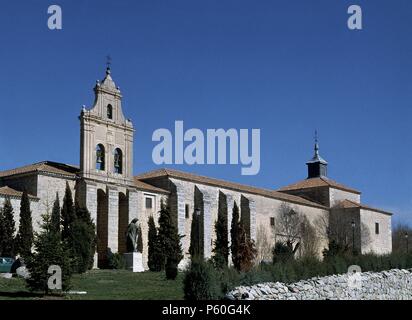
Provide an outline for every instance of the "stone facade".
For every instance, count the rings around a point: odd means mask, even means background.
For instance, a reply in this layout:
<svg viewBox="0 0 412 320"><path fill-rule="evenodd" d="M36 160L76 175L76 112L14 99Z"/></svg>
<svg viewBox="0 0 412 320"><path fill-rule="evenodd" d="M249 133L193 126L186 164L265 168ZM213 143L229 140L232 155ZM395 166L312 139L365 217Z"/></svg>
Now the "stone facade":
<svg viewBox="0 0 412 320"><path fill-rule="evenodd" d="M57 192L62 203L67 182L79 203L88 209L95 224L98 241L94 267L104 267L107 262L107 253L126 252L125 235L128 225L133 218L138 218L142 229L143 241L143 265L147 270L147 223L150 216L158 221L161 199L169 201L180 235L185 236L181 239L184 256L179 267L184 268L190 259L189 253L192 216L197 208L201 215L203 228L202 233L204 256L209 259L212 255L215 238L214 226L218 216L219 205L227 208L228 230L230 234L233 207L236 202L251 239L258 241L265 234L265 240L271 247L284 236L276 231L282 206L287 203L290 208L305 215L311 224L316 226L320 220L328 221L332 212L339 212L356 221L356 243L363 243L361 225L372 235L369 243L361 246L362 252L386 253L391 251L391 214L360 205L360 192L341 185L325 177L327 162L320 157L317 142L315 146L315 155L308 163L309 171L308 180L277 190L263 189L167 169L157 170L133 177L133 154L134 128L132 122L125 117L122 110L122 94L112 79L110 69L107 69L105 78L94 87L95 98L93 106L89 109L83 106L80 116L80 167L47 161L11 170L0 172L0 187L6 186L12 189L12 202L18 223L19 203L19 192L26 189L32 197L32 211L35 231L43 213L50 212ZM319 235L318 256L327 245L327 238ZM10 195L2 194L0 188L0 204ZM340 207L341 202L345 202L346 206ZM376 223L380 225L376 234ZM271 258L259 255L262 259Z"/></svg>
<svg viewBox="0 0 412 320"><path fill-rule="evenodd" d="M271 218L277 220L280 209L285 200L272 198L217 186L206 185L198 182L194 182L167 177L144 180L157 186L162 186L171 192L171 203L172 210L175 210L178 221L178 226L179 234L184 236L181 241L185 259L180 266L186 265L189 259L190 238L192 218L196 208L201 210L203 222L203 247L205 257L211 257L213 246L216 236L214 230L214 226L218 216L219 194L224 194L227 202L229 235L232 216L232 210L235 201L237 203L241 214L246 218L249 223L249 232L251 239L256 240L258 226L264 227L268 236L268 240L274 244L276 240L276 234L273 226L270 225ZM314 203L311 206L292 203L290 207L306 215L311 223L315 223L317 219L323 217L327 219L328 213L327 209ZM321 239L318 254L321 255L321 251L327 244L326 239ZM190 212L187 214L186 209Z"/></svg>
<svg viewBox="0 0 412 320"><path fill-rule="evenodd" d="M379 254L386 254L392 252L392 237L391 216L385 213L382 213L366 209L358 209L360 210L359 215L362 228L366 228L370 238L362 246L362 253L367 253L371 252Z"/></svg>

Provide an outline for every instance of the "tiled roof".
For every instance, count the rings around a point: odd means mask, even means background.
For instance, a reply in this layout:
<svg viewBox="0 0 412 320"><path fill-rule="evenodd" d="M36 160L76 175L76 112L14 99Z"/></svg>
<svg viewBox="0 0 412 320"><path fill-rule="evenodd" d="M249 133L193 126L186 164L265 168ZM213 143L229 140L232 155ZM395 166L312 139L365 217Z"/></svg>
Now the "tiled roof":
<svg viewBox="0 0 412 320"><path fill-rule="evenodd" d="M349 192L358 194L362 193L357 190L348 187L328 178L324 177L315 177L317 178L312 178L306 179L290 185L278 189L278 191L287 191L303 189L327 186Z"/></svg>
<svg viewBox="0 0 412 320"><path fill-rule="evenodd" d="M291 195L273 190L259 188L223 180L211 178L171 169L161 169L148 172L135 177L135 179L146 181L151 179L165 176L189 181L228 189L266 197L303 205L325 209L327 208L322 205L297 196Z"/></svg>
<svg viewBox="0 0 412 320"><path fill-rule="evenodd" d="M0 195L14 197L21 197L23 193L24 192L18 191L7 186L3 186L5 187L0 187ZM29 194L29 198L34 199L38 199L37 197L30 195Z"/></svg>
<svg viewBox="0 0 412 320"><path fill-rule="evenodd" d="M169 194L169 191L153 186L140 180L135 177L134 180L135 185L138 189L146 191L154 192L159 193Z"/></svg>
<svg viewBox="0 0 412 320"><path fill-rule="evenodd" d="M389 215L392 215L392 213L379 209L373 208L369 206L358 203L347 199L340 201L338 207L349 208L357 208L374 211L377 212Z"/></svg>
<svg viewBox="0 0 412 320"><path fill-rule="evenodd" d="M5 177L23 174L37 172L43 172L61 175L67 176L71 176L75 177L78 172L79 172L79 168L75 166L69 165L48 161L44 161L38 163L32 164L17 168L0 172L0 178Z"/></svg>

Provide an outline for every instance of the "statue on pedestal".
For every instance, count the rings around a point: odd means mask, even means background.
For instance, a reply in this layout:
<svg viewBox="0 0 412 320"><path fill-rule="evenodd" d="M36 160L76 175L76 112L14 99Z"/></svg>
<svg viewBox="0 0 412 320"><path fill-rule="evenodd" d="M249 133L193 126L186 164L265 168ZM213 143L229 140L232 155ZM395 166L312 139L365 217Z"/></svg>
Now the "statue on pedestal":
<svg viewBox="0 0 412 320"><path fill-rule="evenodd" d="M126 264L127 269L133 272L142 272L144 271L142 254L143 248L142 233L140 225L138 223L138 219L134 218L128 226L126 234L126 239L127 253L124 253Z"/></svg>
<svg viewBox="0 0 412 320"><path fill-rule="evenodd" d="M141 237L140 227L138 224L138 219L134 218L129 225L127 229L126 239L127 243L126 242L127 252L140 252L142 248L138 248L139 241L141 241L142 240L138 238Z"/></svg>

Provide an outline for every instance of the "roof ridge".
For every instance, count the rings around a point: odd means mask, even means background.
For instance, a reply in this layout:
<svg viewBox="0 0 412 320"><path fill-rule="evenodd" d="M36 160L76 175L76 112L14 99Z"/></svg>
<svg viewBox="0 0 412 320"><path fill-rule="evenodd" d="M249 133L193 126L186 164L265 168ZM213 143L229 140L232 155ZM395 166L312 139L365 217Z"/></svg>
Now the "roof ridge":
<svg viewBox="0 0 412 320"><path fill-rule="evenodd" d="M68 165L62 163L47 160L38 162L17 167L10 169L0 171L0 177L12 176L20 174L24 174L36 172L44 172L60 174L73 176L78 172L79 168Z"/></svg>
<svg viewBox="0 0 412 320"><path fill-rule="evenodd" d="M303 189L307 188L311 188L323 186L327 186L345 191L347 191L353 193L361 194L361 192L353 188L347 186L334 180L324 176L319 176L321 177L315 177L303 179L296 182L279 188L278 191L283 192L291 190ZM315 181L315 184L310 183ZM316 182L318 182L318 185L316 185Z"/></svg>
<svg viewBox="0 0 412 320"><path fill-rule="evenodd" d="M359 203L355 201L349 199L345 199L340 202L348 202L353 205L357 207L357 208L374 211L379 212L385 214L393 215L392 214L392 213L388 211L381 209L370 206L365 204Z"/></svg>
<svg viewBox="0 0 412 320"><path fill-rule="evenodd" d="M0 193L3 192L7 192L8 190L9 194L8 195L10 196L14 196L21 197L23 195L23 191L20 191L13 188L7 185L0 187ZM27 193L29 197L30 198L34 199L38 199L37 197L29 193ZM7 196L7 194L5 195Z"/></svg>
<svg viewBox="0 0 412 320"><path fill-rule="evenodd" d="M328 208L320 204L310 200L308 200L299 196L289 194L272 189L260 187L253 186L236 182L229 181L221 179L215 178L210 177L173 169L166 168L162 168L157 170L147 172L145 178L144 175L136 176L135 178L139 179L149 179L155 177L152 175L157 175L163 172L166 176L171 177L175 176L178 178L185 180L199 180L204 179L207 181L201 181L200 183L207 184L211 184L220 185L218 184L223 183L221 186L222 188L242 190L247 193L256 194L260 192L264 192L266 194L259 194L267 197L271 196L280 200L285 200L289 199L290 201L317 207ZM152 177L149 177L151 173Z"/></svg>
<svg viewBox="0 0 412 320"><path fill-rule="evenodd" d="M344 199L344 201L347 201L357 205L361 205L361 203L353 201L353 200L348 199Z"/></svg>

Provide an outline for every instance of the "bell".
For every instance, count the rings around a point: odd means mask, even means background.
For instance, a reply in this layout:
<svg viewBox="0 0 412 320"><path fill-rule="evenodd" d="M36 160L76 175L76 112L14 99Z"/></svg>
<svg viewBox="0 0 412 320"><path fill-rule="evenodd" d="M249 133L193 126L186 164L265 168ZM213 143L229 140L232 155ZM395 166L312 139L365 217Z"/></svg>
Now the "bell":
<svg viewBox="0 0 412 320"><path fill-rule="evenodd" d="M116 154L115 159L114 165L117 169L118 168L120 167L119 158Z"/></svg>
<svg viewBox="0 0 412 320"><path fill-rule="evenodd" d="M97 163L103 163L103 160L102 153L103 152L99 151L97 153Z"/></svg>

